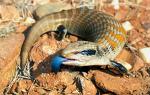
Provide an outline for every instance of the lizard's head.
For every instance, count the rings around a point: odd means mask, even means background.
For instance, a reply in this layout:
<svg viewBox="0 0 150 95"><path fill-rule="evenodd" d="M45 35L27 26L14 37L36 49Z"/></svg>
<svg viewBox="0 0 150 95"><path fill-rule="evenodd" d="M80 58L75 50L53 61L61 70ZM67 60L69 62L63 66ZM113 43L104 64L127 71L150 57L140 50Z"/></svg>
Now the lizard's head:
<svg viewBox="0 0 150 95"><path fill-rule="evenodd" d="M77 42L69 44L64 50L63 50L61 55L66 58L69 59L78 60L82 60L84 58L85 61L85 58L92 57L90 56L95 56L97 53L97 44L93 43L94 42L82 41L77 41Z"/></svg>
<svg viewBox="0 0 150 95"><path fill-rule="evenodd" d="M79 41L77 42L69 44L64 50L63 50L61 55L57 56L54 57L52 61L51 66L54 71L57 71L60 67L61 64L69 65L78 66L88 66L93 64L94 65L98 64L98 62L101 62L100 58L98 57L97 50L97 44L92 42L84 41Z"/></svg>
<svg viewBox="0 0 150 95"><path fill-rule="evenodd" d="M116 68L122 73L126 73L128 71L126 67L126 66L122 65L124 64L116 63L115 61L111 61L107 58L104 56L99 56L98 49L98 45L96 43L84 41L79 41L77 42L69 44L64 50L63 50L61 55L56 56L52 59L51 66L52 70L56 72L59 71L61 64L77 66L83 66L100 65L110 65Z"/></svg>

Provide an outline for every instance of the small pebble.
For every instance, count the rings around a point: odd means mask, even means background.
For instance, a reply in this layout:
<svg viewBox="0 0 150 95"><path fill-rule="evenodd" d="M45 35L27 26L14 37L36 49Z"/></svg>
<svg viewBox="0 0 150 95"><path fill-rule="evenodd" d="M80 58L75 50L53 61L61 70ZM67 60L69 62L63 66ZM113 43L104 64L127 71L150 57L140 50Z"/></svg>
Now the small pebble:
<svg viewBox="0 0 150 95"><path fill-rule="evenodd" d="M118 10L120 8L119 4L119 0L113 0L112 3L112 4L114 7L114 9Z"/></svg>
<svg viewBox="0 0 150 95"><path fill-rule="evenodd" d="M122 24L122 25L126 31L132 30L133 28L132 24L128 21L127 21L123 23Z"/></svg>
<svg viewBox="0 0 150 95"><path fill-rule="evenodd" d="M150 47L146 47L148 48L143 48L139 49L139 53L141 57L145 62L150 64Z"/></svg>
<svg viewBox="0 0 150 95"><path fill-rule="evenodd" d="M33 18L29 17L27 17L24 22L25 25L30 25L36 22Z"/></svg>

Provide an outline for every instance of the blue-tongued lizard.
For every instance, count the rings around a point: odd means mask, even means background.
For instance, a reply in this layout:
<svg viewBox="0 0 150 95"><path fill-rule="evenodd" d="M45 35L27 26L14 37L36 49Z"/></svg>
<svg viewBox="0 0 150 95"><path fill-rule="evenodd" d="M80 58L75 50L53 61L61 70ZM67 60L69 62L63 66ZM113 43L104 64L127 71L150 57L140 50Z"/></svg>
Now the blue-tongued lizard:
<svg viewBox="0 0 150 95"><path fill-rule="evenodd" d="M122 49L126 41L126 32L122 26L114 17L103 12L97 11L93 9L89 9L85 7L86 8L81 8L66 10L49 14L40 19L36 24L34 24L27 36L23 46L22 48L21 57L21 64L23 68L28 61L29 63L29 53L32 46L42 34L47 32L48 31L56 31L59 25L64 27L62 31L66 31L71 34L78 36L85 39L87 41L78 41L69 45L68 47L63 50L61 55L56 56L52 59L51 66L53 71L57 71L60 69L60 65L62 64L80 66L102 65L110 65L114 67L119 69L123 73L127 72L127 68L121 64L112 61L119 53Z"/></svg>

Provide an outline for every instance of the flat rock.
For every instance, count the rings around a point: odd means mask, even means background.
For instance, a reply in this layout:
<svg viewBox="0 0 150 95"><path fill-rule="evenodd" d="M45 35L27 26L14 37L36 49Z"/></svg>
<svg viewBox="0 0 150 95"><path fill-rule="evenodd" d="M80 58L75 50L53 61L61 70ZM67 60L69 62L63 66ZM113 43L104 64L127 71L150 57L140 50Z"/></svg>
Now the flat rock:
<svg viewBox="0 0 150 95"><path fill-rule="evenodd" d="M139 53L141 57L146 63L150 63L150 47L146 47L148 48L143 48L139 49Z"/></svg>
<svg viewBox="0 0 150 95"><path fill-rule="evenodd" d="M1 85L0 88L0 92L3 92L4 89L8 83L12 78L16 70L16 61L19 55L20 49L23 42L24 38L23 34L13 34L15 33L11 34L7 37L4 38L0 38L0 76L3 76L1 77L0 78L0 82L1 80L0 85Z"/></svg>
<svg viewBox="0 0 150 95"><path fill-rule="evenodd" d="M124 48L123 49L115 59L118 60L122 60L129 63L133 63L133 61L134 55L128 50Z"/></svg>
<svg viewBox="0 0 150 95"><path fill-rule="evenodd" d="M78 78L80 81L80 85L79 83L77 87L80 88L82 88L82 94L85 95L96 95L97 91L96 87L95 86L90 79L86 79L85 77L81 76L78 77ZM79 86L81 87L78 87Z"/></svg>
<svg viewBox="0 0 150 95"><path fill-rule="evenodd" d="M124 48L115 59L116 60L122 63L127 63L131 65L131 66L130 70L133 71L137 71L143 67L144 67L144 61L139 57L134 54L128 50Z"/></svg>
<svg viewBox="0 0 150 95"><path fill-rule="evenodd" d="M135 59L134 65L132 69L132 71L137 71L144 67L145 64L143 60L138 56L136 56L136 61Z"/></svg>
<svg viewBox="0 0 150 95"><path fill-rule="evenodd" d="M31 50L31 58L35 63L39 63L43 61L44 60L50 61L45 58L52 57L57 51L57 54L59 50L64 48L71 42L63 41L57 41L55 38L51 37L55 35L51 34L53 35L48 37L49 36L45 34L45 35L42 36L41 39L40 39L36 42ZM39 64L34 64L37 65ZM35 65L34 67L36 67Z"/></svg>
<svg viewBox="0 0 150 95"><path fill-rule="evenodd" d="M101 89L102 89L102 88L107 90L108 91L112 92L118 95L122 95L135 94L133 93L138 92L140 93L142 85L142 84L141 80L136 78L130 77L129 78L123 77L112 76L112 75L102 72L98 71L93 71L94 78L97 86Z"/></svg>
<svg viewBox="0 0 150 95"><path fill-rule="evenodd" d="M63 10L71 9L71 6L68 4L60 2L55 2L57 3L49 3L39 6L35 11L36 17L39 18L43 17L44 16L55 12L59 12Z"/></svg>
<svg viewBox="0 0 150 95"><path fill-rule="evenodd" d="M12 20L18 18L20 16L19 11L14 7L16 6L8 5L0 5L0 14L2 19L7 21L8 20Z"/></svg>

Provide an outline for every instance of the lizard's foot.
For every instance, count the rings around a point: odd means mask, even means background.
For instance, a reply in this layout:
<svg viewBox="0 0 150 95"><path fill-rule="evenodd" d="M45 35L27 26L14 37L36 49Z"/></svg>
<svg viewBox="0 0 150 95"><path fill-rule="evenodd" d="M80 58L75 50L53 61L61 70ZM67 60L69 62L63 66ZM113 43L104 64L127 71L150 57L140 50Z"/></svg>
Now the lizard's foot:
<svg viewBox="0 0 150 95"><path fill-rule="evenodd" d="M121 74L126 74L132 76L134 75L130 73L129 70L129 69L133 68L129 66L129 63L127 68L127 66L124 66L125 64L124 65L116 61L111 61L113 60L110 61L112 66L118 70Z"/></svg>
<svg viewBox="0 0 150 95"><path fill-rule="evenodd" d="M32 81L33 77L31 73L32 67L30 62L27 62L24 68L20 68L20 76L18 77L26 79L31 79Z"/></svg>
<svg viewBox="0 0 150 95"><path fill-rule="evenodd" d="M127 68L120 63L119 63L115 61L111 61L111 65L115 68L122 74L127 74L128 72Z"/></svg>

